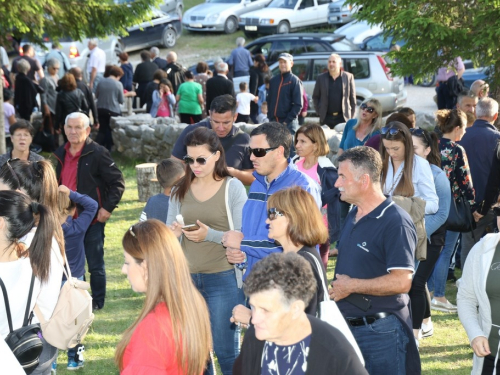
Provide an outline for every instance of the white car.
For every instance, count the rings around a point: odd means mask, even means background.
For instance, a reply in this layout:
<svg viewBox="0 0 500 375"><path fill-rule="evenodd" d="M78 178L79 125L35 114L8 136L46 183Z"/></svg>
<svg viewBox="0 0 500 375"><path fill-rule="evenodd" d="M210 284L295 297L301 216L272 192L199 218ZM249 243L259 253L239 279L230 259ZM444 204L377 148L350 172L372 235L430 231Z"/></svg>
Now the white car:
<svg viewBox="0 0 500 375"><path fill-rule="evenodd" d="M185 29L192 31L197 31L224 32L228 34L234 33L238 28L238 20L241 15L260 9L269 4L271 0L208 0L204 3L196 6L190 9L185 12L182 20L182 24Z"/></svg>
<svg viewBox="0 0 500 375"><path fill-rule="evenodd" d="M335 30L335 34L345 35L347 39L351 41L355 44L359 46L368 39L378 34L380 34L383 30L380 25L370 25L365 21L353 21Z"/></svg>
<svg viewBox="0 0 500 375"><path fill-rule="evenodd" d="M245 14L245 16L240 18L240 28L244 30L246 36L254 36L258 34L284 34L288 33L292 30L300 28L326 25L328 16L328 5L332 0L273 0L266 8L253 12Z"/></svg>

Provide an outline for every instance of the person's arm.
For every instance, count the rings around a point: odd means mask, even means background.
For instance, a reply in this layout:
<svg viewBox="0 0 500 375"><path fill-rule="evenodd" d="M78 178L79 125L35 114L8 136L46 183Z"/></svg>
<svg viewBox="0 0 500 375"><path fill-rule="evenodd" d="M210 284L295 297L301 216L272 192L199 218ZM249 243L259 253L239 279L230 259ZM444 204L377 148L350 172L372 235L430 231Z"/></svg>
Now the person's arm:
<svg viewBox="0 0 500 375"><path fill-rule="evenodd" d="M231 167L228 167L228 170L231 176L236 178L241 181L244 185L248 186L252 184L255 179L253 175L254 169L239 170L235 168Z"/></svg>
<svg viewBox="0 0 500 375"><path fill-rule="evenodd" d="M295 83L295 84L292 95L292 99L293 105L285 121L287 125L288 124L292 121L299 116L300 113L303 106L302 99L303 101L302 94L302 86L299 80L297 79Z"/></svg>
<svg viewBox="0 0 500 375"><path fill-rule="evenodd" d="M429 241L432 234L445 223L448 217L450 208L451 200L450 186L449 181L444 172L440 171L434 178L434 182L439 201L439 207L438 211L434 214L430 215L425 215L425 226L427 237Z"/></svg>
<svg viewBox="0 0 500 375"><path fill-rule="evenodd" d="M202 107L204 103L203 95L201 94L197 94L197 97L199 105Z"/></svg>
<svg viewBox="0 0 500 375"><path fill-rule="evenodd" d="M36 60L36 64L37 68L36 72L37 76L38 74L39 80L41 80L45 77L43 68L38 60Z"/></svg>
<svg viewBox="0 0 500 375"><path fill-rule="evenodd" d="M89 112L89 107L86 99L85 96L81 91L77 89L80 94L80 109L86 113L88 116Z"/></svg>
<svg viewBox="0 0 500 375"><path fill-rule="evenodd" d="M64 123L62 122L66 119L62 119L63 115L62 97L63 93L64 92L59 92L56 99L56 121L55 128L56 130L61 129L61 125Z"/></svg>
<svg viewBox="0 0 500 375"><path fill-rule="evenodd" d="M50 109L47 103L47 93L49 82L48 84L47 79L43 78L45 79L41 79L39 84L44 90L44 92L40 94L40 98L42 110L43 115L49 115L50 113Z"/></svg>
<svg viewBox="0 0 500 375"><path fill-rule="evenodd" d="M92 90L94 85L94 84L96 76L97 76L97 69L96 67L92 67L91 73L90 75L90 79L89 86Z"/></svg>
<svg viewBox="0 0 500 375"><path fill-rule="evenodd" d="M15 113L11 114L13 115L8 116L8 121L10 126L14 124L17 120L16 121Z"/></svg>
<svg viewBox="0 0 500 375"><path fill-rule="evenodd" d="M320 79L321 75L319 75L316 80L315 86L314 86L312 98L315 110L318 115L319 115L319 106L321 94L320 83Z"/></svg>
<svg viewBox="0 0 500 375"><path fill-rule="evenodd" d="M86 89L87 89L85 94L88 105L89 103L90 110L91 110L94 122L94 126L98 127L98 115L95 101L92 94L91 90L87 87Z"/></svg>
<svg viewBox="0 0 500 375"><path fill-rule="evenodd" d="M176 102L179 102L181 98L179 94L178 94L175 96Z"/></svg>
<svg viewBox="0 0 500 375"><path fill-rule="evenodd" d="M425 209L425 214L434 214L438 211L439 207L439 200L436 191L433 177L431 169L429 163L424 159L416 156L414 160L418 160L416 168L417 169L413 171L417 174L417 186L420 197L426 201Z"/></svg>
<svg viewBox="0 0 500 375"><path fill-rule="evenodd" d="M123 86L121 82L117 81L118 85L117 100L119 104L123 104L124 102L124 91ZM134 94L133 96L135 96Z"/></svg>
<svg viewBox="0 0 500 375"><path fill-rule="evenodd" d="M349 97L351 111L350 115L350 119L355 117L356 105L356 98L355 81L354 76L351 75L349 81L349 92L350 96Z"/></svg>
<svg viewBox="0 0 500 375"><path fill-rule="evenodd" d="M98 208L98 204L95 200L91 198L86 195L79 194L78 192L70 191L69 196L70 200L83 207L83 211L80 212L77 218L73 220L72 224L75 229L80 232L85 232L88 228L94 218Z"/></svg>
<svg viewBox="0 0 500 375"><path fill-rule="evenodd" d="M465 71L465 66L461 58L462 57L457 57L455 63L456 73L458 78L461 78L463 74Z"/></svg>
<svg viewBox="0 0 500 375"><path fill-rule="evenodd" d="M168 93L170 94L167 94L167 99L169 103L173 107L175 106L177 102L175 97L172 93Z"/></svg>
<svg viewBox="0 0 500 375"><path fill-rule="evenodd" d="M107 200L102 202L102 206L99 212L99 216L104 208L110 215L117 206L120 201L125 189L125 184L122 173L111 157L108 150L101 148L102 150L98 162L98 171L100 176L104 181L107 188Z"/></svg>

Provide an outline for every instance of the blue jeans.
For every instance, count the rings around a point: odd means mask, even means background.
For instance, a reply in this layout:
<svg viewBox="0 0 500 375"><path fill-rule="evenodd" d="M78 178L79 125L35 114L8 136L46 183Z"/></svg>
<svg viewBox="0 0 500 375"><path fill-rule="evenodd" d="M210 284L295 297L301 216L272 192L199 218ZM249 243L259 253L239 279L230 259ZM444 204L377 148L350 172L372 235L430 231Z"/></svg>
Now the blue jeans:
<svg viewBox="0 0 500 375"><path fill-rule="evenodd" d="M104 306L106 291L106 277L104 259L104 240L105 236L104 233L105 223L97 222L90 226L85 235L84 244L89 274L90 272L90 284L92 292L93 304L101 308Z"/></svg>
<svg viewBox="0 0 500 375"><path fill-rule="evenodd" d="M365 360L365 367L370 375L406 375L406 356L409 339L401 323L396 316L392 315L376 321L372 324L354 327L349 326L357 342Z"/></svg>
<svg viewBox="0 0 500 375"><path fill-rule="evenodd" d="M205 299L209 310L214 349L216 355L223 375L232 375L233 364L239 353L240 330L230 320L232 314L232 310L236 305L244 303L244 295L242 289L237 288L236 278L234 269L212 274L191 274L194 284ZM208 374L212 374L211 366L209 366Z"/></svg>
<svg viewBox="0 0 500 375"><path fill-rule="evenodd" d="M450 261L452 255L460 233L458 232L447 231L446 234L445 245L438 259L434 268L433 272L429 278L427 284L429 292L433 291L435 297L445 297L445 289Z"/></svg>

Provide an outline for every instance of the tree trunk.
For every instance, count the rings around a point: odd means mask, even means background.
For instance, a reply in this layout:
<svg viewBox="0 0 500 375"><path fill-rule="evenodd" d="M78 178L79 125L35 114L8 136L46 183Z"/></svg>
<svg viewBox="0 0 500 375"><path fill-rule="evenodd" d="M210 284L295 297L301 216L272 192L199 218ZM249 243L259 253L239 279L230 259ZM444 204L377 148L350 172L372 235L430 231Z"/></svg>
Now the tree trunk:
<svg viewBox="0 0 500 375"><path fill-rule="evenodd" d="M139 201L141 202L145 202L152 196L161 193L161 188L156 178L156 163L144 163L142 164L136 165L137 182Z"/></svg>

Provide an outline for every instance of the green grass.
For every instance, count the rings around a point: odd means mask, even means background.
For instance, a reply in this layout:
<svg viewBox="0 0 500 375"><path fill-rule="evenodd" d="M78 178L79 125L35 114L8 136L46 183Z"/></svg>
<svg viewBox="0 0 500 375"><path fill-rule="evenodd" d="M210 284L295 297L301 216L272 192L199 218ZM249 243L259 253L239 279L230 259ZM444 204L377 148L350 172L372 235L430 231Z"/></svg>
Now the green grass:
<svg viewBox="0 0 500 375"><path fill-rule="evenodd" d="M98 374L119 374L113 360L115 347L120 338L122 333L136 318L142 306L143 297L132 291L126 277L120 273L123 262L123 251L121 245L122 236L129 227L137 221L144 204L138 201L137 187L134 166L142 161L132 161L123 159L119 154L113 154L114 159L124 174L126 182L126 190L118 208L114 211L106 227L105 256L107 275L107 297L104 309L96 312L96 317L93 325L85 340L85 367L75 373ZM420 349L424 374L449 375L465 375L470 373L472 353L464 330L460 323L456 314L446 314L432 311L435 330L434 337L421 340ZM71 374L76 372L66 370L66 352L60 351L58 362L58 375ZM448 282L446 290L446 296L452 303L456 303L456 287ZM329 281L333 279L335 263L335 258L330 258L328 272Z"/></svg>

